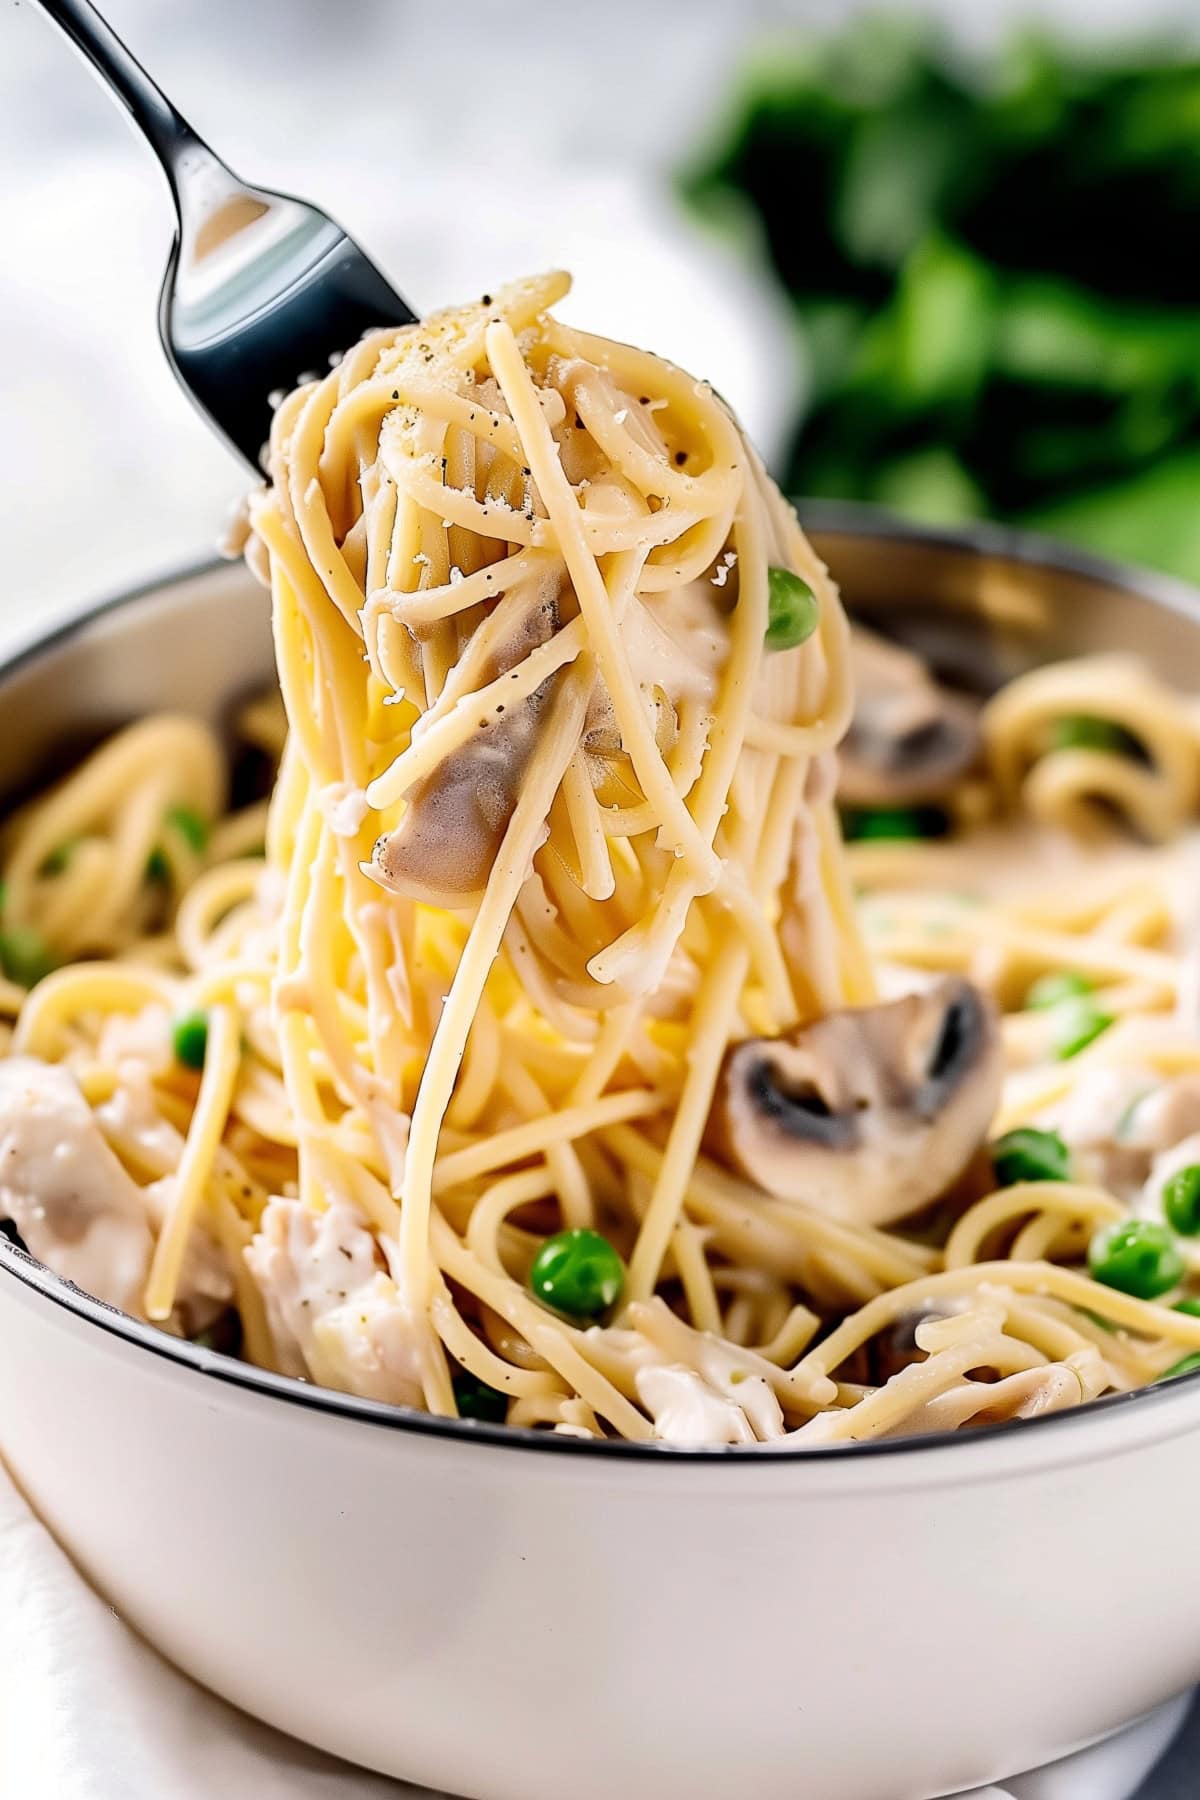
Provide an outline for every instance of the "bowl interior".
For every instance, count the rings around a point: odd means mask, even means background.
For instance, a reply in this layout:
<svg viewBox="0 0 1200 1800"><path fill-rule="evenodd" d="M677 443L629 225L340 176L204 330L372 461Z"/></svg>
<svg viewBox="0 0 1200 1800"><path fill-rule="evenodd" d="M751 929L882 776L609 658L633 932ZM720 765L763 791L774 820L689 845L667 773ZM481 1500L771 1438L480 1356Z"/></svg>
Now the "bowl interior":
<svg viewBox="0 0 1200 1800"><path fill-rule="evenodd" d="M275 680L268 598L241 564L214 564L118 597L30 644L0 665L0 793L10 801L69 768L80 755L118 726L155 710L183 711L222 727L243 700Z"/></svg>
<svg viewBox="0 0 1200 1800"><path fill-rule="evenodd" d="M939 672L986 694L1031 667L1084 654L1137 652L1165 682L1187 690L1200 678L1200 595L1180 582L1142 570L1124 569L1027 534L985 525L967 534L941 534L897 524L867 508L815 503L800 510L815 545L839 583L852 613L922 653Z"/></svg>
<svg viewBox="0 0 1200 1800"><path fill-rule="evenodd" d="M937 534L895 523L865 507L812 503L801 510L816 547L835 575L852 612L923 653L941 674L985 693L1030 666L1094 651L1138 653L1166 681L1183 688L1200 685L1200 595L1167 577L1122 569L1001 528L982 527L969 534ZM38 640L0 666L0 794L10 800L65 769L104 734L132 718L157 709L186 710L221 726L243 700L275 679L267 597L240 564L214 564L119 598Z"/></svg>
<svg viewBox="0 0 1200 1800"><path fill-rule="evenodd" d="M1136 651L1162 678L1184 689L1200 684L1200 594L1169 578L1122 569L998 527L947 536L897 524L867 509L840 505L805 505L801 513L815 546L834 573L852 612L922 652L944 673L985 692L1029 666L1095 651ZM182 710L222 727L243 700L275 680L268 598L240 565L212 564L112 600L19 650L0 665L0 795L8 804L68 767L80 753L115 727L153 710ZM440 1435L471 1435L501 1446L659 1458L664 1447L586 1443L530 1431L432 1418L264 1373L131 1320L61 1282L0 1237L0 1269L63 1308L171 1361L280 1398L381 1425ZM1022 1439L1080 1419L1179 1409L1198 1376L1113 1397L1024 1426ZM916 1452L944 1448L945 1438L929 1437L796 1452L812 1462L868 1455L907 1462ZM667 1451L669 1460L728 1460L730 1451ZM979 1444L1009 1431L1003 1424L972 1434Z"/></svg>

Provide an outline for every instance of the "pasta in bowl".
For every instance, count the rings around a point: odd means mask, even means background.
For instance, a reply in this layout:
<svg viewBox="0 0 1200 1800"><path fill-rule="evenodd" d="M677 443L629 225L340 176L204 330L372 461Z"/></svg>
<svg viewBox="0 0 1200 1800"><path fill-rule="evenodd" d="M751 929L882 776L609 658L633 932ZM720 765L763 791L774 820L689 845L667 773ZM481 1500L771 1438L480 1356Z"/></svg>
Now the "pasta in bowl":
<svg viewBox="0 0 1200 1800"><path fill-rule="evenodd" d="M487 1800L559 1800L565 1773L580 1800L724 1800L752 1779L763 1800L896 1800L976 1786L1078 1747L1197 1679L1192 1514L1200 1439L1200 1383L1159 1382L1012 1425L883 1433L853 1445L785 1437L771 1450L675 1447L465 1416L454 1419L282 1376L239 1356L220 1209L203 1220L214 1293L203 1296L191 1240L173 1319L147 1322L139 1259L128 1312L96 1300L42 1263L0 1240L0 1448L39 1513L122 1617L189 1674L255 1716L367 1766ZM1042 975L1081 973L1063 938L1094 958L1173 952L1170 918L1107 934L1061 917L1033 968L1020 889L1046 906L1069 891L1063 874L1032 863L1022 825L996 891L958 908L956 932L943 931L945 901L984 879L962 861L1014 806L993 776L979 701L1041 666L1136 648L1149 675L1179 691L1200 675L1194 596L1170 584L1098 566L1002 532L943 539L853 512L811 508L814 548L839 573L855 619L921 658L951 725L921 734L934 752L898 792L896 748L861 711L841 761L860 764L844 797L848 870L883 1004L929 982L966 980L992 994L1002 1037L1058 1032L1062 1017L1022 1004ZM245 912L264 876L262 804L280 739L267 605L243 570L226 565L126 598L35 644L0 671L0 783L21 831L76 786L85 751L162 712L198 725L230 787L203 816L206 844L165 809L202 806L194 789L159 790L132 855L143 912L93 951L164 984L157 1010L105 1003L63 1016L64 1038L22 1048L71 1081L125 1175L145 1191L163 1176L106 1137L115 1089L95 1049L108 1017L110 1068L159 1059L150 1087L173 1130L157 1138L177 1159L196 1105L203 971L254 949ZM955 1322L952 1301L881 1323L895 1289L877 1273L870 1291L825 1291L825 1341L854 1315L878 1327L838 1370L839 1413L887 1389L886 1377L955 1345L914 1336ZM1139 1015L1127 1011L1070 1059L1006 1040L1010 1084L1082 1079ZM719 1288L726 1355L762 1349L764 1297ZM934 1213L851 1230L869 1244L898 1235L945 1262L951 1221ZM989 1227L958 1272L1011 1259L1017 1233L1049 1211L1031 1207ZM1051 1262L1078 1275L1097 1222L1087 1209L1066 1219ZM1116 832L1109 847L1159 878L1176 852ZM237 1094L268 1039L248 1007L239 1020ZM1060 1135L1081 1179L1091 1149L1052 1113L1052 1093L1027 1116ZM1114 1015L1127 966L1086 967L1097 1009ZM751 1187L706 1135L697 1165L741 1197ZM1181 989L1155 990L1145 1029L1169 1038ZM234 1247L257 1223L247 1197L222 1187L238 1217ZM245 1165L255 1165L234 1113L220 1142ZM1090 841L1071 829L1065 853L1097 879ZM1119 1326L1161 1369L1175 1347ZM1027 944L988 974L997 928ZM1020 726L1022 782L1048 752ZM1167 1081L1188 1066L1164 1041L1151 1066ZM628 1269L630 1246L607 1213L597 1221ZM506 1273L529 1296L528 1276L504 1239ZM109 832L76 826L93 863ZM231 867L247 885L222 897L214 884ZM295 1178L296 1146L281 1146L281 1181ZM690 1331L678 1294L664 1282L667 1310ZM572 1679L555 1683L568 1632ZM452 1275L448 1284L469 1321L472 1303ZM82 906L99 913L110 874ZM162 772L165 738L142 772Z"/></svg>
<svg viewBox="0 0 1200 1800"><path fill-rule="evenodd" d="M230 809L226 751L210 724L176 711L135 721L12 817L4 840L0 1002L12 1023L0 1074L0 1212L33 1257L121 1311L259 1366L370 1400L580 1438L709 1447L849 1444L1026 1419L1188 1372L1200 1348L1200 1068L1192 902L1200 732L1193 704L1127 652L1067 658L1000 683L846 620L832 582L719 395L659 358L559 325L550 310L566 280L550 275L362 344L278 410L268 487L251 499L243 530L249 564L270 584L282 710L261 695L235 721L244 750L276 768L272 794Z"/></svg>

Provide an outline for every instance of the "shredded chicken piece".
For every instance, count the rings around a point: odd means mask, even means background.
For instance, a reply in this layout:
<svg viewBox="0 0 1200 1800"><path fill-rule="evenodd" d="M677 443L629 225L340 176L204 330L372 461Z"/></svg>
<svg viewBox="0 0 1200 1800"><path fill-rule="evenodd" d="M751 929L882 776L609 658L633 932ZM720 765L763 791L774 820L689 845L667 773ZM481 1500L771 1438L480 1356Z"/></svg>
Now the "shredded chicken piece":
<svg viewBox="0 0 1200 1800"><path fill-rule="evenodd" d="M1093 1069L1084 1074L1056 1117L1049 1119L1075 1154L1079 1174L1151 1216L1161 1216L1161 1208L1149 1202L1148 1184L1174 1171L1168 1167L1162 1176L1151 1175L1157 1159L1200 1132L1200 1078L1187 1074L1165 1082L1149 1068L1137 1064Z"/></svg>
<svg viewBox="0 0 1200 1800"><path fill-rule="evenodd" d="M263 1296L280 1368L301 1378L313 1372L311 1360L317 1323L370 1281L378 1269L376 1245L356 1208L338 1201L319 1214L297 1200L273 1197L265 1208L258 1231L245 1253L246 1261Z"/></svg>
<svg viewBox="0 0 1200 1800"><path fill-rule="evenodd" d="M75 1080L65 1068L27 1056L0 1062L0 1216L11 1220L32 1255L79 1288L135 1316L143 1317L142 1298L153 1246L145 1193L130 1176L104 1138Z"/></svg>
<svg viewBox="0 0 1200 1800"><path fill-rule="evenodd" d="M307 1359L314 1378L322 1385L391 1404L422 1406L419 1330L410 1308L405 1305L393 1280L380 1271L315 1322Z"/></svg>
<svg viewBox="0 0 1200 1800"><path fill-rule="evenodd" d="M665 1365L652 1364L639 1369L634 1380L639 1398L653 1419L657 1438L682 1448L697 1448L756 1443L757 1437L742 1407L710 1385L701 1375L681 1364Z"/></svg>
<svg viewBox="0 0 1200 1800"><path fill-rule="evenodd" d="M662 1441L693 1448L741 1443L771 1442L785 1435L782 1407L768 1377L768 1367L754 1352L728 1344L677 1319L659 1300L633 1307L626 1351L633 1366L637 1395L655 1423L656 1434ZM691 1366L679 1359L685 1356L693 1359Z"/></svg>

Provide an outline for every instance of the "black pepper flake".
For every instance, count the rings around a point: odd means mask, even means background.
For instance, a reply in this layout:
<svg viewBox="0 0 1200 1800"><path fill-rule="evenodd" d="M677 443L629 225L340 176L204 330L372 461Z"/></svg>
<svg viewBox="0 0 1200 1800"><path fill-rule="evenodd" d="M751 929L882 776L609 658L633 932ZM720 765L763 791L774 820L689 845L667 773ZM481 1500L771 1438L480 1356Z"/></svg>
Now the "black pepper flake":
<svg viewBox="0 0 1200 1800"><path fill-rule="evenodd" d="M482 297L481 304L486 307L491 305L493 302L493 297L489 294L484 294Z"/></svg>
<svg viewBox="0 0 1200 1800"><path fill-rule="evenodd" d="M392 399L398 401L399 399L399 394L398 390L393 390L392 395Z"/></svg>
<svg viewBox="0 0 1200 1800"><path fill-rule="evenodd" d="M681 466L688 460L688 453L684 450L677 450L674 456L674 460L677 466Z"/></svg>
<svg viewBox="0 0 1200 1800"><path fill-rule="evenodd" d="M638 403L644 406L650 404L650 396L642 395Z"/></svg>

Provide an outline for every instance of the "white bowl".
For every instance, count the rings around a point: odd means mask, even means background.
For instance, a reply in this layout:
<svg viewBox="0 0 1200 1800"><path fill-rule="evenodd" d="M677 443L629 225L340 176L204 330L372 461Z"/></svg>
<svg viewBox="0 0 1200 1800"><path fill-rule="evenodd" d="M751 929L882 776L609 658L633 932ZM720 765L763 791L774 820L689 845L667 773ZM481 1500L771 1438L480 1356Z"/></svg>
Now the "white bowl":
<svg viewBox="0 0 1200 1800"><path fill-rule="evenodd" d="M275 1377L158 1333L91 1300L0 1242L0 1449L35 1507L117 1612L188 1673L257 1717L369 1767L486 1800L924 1800L1043 1762L1101 1736L1199 1678L1200 1380L1194 1377L1035 1422L963 1436L800 1452L689 1452L565 1439L429 1418ZM901 602L905 623L953 657L981 646L995 669L1093 644L1132 643L1184 685L1200 672L1197 602L1187 590L990 532L944 540L825 509L817 541L867 610ZM45 767L52 753L132 714L170 703L217 717L271 666L265 606L237 569L187 576L92 614L0 671L0 784L10 790Z"/></svg>

